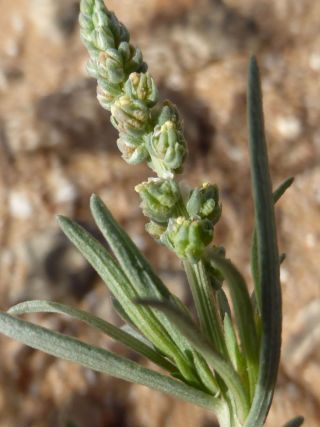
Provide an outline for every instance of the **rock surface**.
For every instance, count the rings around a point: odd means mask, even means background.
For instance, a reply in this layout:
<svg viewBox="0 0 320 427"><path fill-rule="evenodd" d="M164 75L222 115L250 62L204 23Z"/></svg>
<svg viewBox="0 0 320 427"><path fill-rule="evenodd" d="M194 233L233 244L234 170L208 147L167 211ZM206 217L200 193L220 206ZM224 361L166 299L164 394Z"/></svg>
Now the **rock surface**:
<svg viewBox="0 0 320 427"><path fill-rule="evenodd" d="M297 414L305 414L307 427L318 427L320 416L320 286L320 194L319 190L320 174L320 38L319 27L320 3L313 0L294 2L287 0L175 0L109 0L108 5L132 31L132 39L142 47L153 74L159 83L162 95L176 101L184 119L190 154L182 179L191 186L209 180L220 185L224 216L216 229L216 242L225 246L229 255L249 279L249 250L252 221L246 133L246 72L248 55L253 51L258 53L263 81L264 104L271 168L275 185L290 175L297 176L294 185L279 203L277 210L280 249L288 255L282 269L284 320L282 360L278 386L267 426L280 426ZM95 83L86 77L85 66L87 55L79 40L77 21L79 2L74 0L2 0L0 51L0 269L1 273L0 306L3 310L20 300L32 298L49 298L80 306L119 324L120 320L113 312L110 298L101 282L60 234L55 222L55 214L65 214L78 219L94 231L88 207L90 193L98 193L176 293L188 301L188 294L178 261L163 248L155 245L144 231L144 222L133 187L150 175L145 166L131 167L122 161L115 145L116 134L109 123L108 114L100 108L95 97ZM1 355L0 378L0 427L27 427L62 426L66 419L74 420L79 427L94 426L162 427L215 426L215 420L201 410L138 386L131 386L31 350L0 336ZM31 316L30 320L128 355L124 349L77 323L53 316Z"/></svg>

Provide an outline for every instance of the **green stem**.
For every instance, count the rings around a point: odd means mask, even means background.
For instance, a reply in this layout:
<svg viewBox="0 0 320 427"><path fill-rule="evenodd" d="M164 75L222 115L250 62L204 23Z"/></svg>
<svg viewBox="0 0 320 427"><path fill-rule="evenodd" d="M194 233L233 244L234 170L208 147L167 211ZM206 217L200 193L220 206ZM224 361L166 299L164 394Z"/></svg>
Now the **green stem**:
<svg viewBox="0 0 320 427"><path fill-rule="evenodd" d="M183 263L191 290L199 320L201 329L213 345L215 350L222 355L227 355L227 351L223 336L223 332L221 320L218 314L218 309L213 298L213 294L207 278L205 268L202 261L192 265L189 261L184 261Z"/></svg>

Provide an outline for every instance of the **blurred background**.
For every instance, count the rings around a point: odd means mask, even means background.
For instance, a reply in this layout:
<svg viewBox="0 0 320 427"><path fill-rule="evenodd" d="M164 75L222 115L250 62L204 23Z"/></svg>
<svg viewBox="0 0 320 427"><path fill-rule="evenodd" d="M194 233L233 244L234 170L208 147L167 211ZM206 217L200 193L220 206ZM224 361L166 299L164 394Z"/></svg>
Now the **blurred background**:
<svg viewBox="0 0 320 427"><path fill-rule="evenodd" d="M218 183L221 193L223 216L216 229L216 243L224 245L229 255L249 280L249 250L252 225L252 211L246 135L246 70L249 53L257 53L262 73L265 117L274 186L293 174L297 179L277 207L280 250L288 255L281 269L284 311L283 351L277 390L267 426L279 426L295 415L302 414L306 417L306 427L320 426L320 101L320 2L315 0L110 0L106 3L130 29L133 43L141 47L152 74L158 82L162 96L170 98L178 105L184 120L190 153L182 180L193 186L206 181ZM117 324L122 324L113 311L109 295L101 281L60 233L55 221L56 213L73 216L97 235L88 209L89 195L94 192L98 193L148 258L171 289L188 302L189 296L179 263L165 248L155 245L144 230L144 221L133 186L150 176L150 171L144 166L131 167L122 161L116 147L116 133L109 123L109 114L98 105L95 94L96 83L85 75L87 54L79 39L78 17L79 1L72 0L0 0L0 297L0 310L23 300L41 298L60 301L86 309ZM215 420L202 410L139 386L128 384L55 359L0 336L0 427L62 427L67 419L72 420L80 427L204 427L215 426ZM51 316L27 316L30 320L131 357L125 349L71 319Z"/></svg>

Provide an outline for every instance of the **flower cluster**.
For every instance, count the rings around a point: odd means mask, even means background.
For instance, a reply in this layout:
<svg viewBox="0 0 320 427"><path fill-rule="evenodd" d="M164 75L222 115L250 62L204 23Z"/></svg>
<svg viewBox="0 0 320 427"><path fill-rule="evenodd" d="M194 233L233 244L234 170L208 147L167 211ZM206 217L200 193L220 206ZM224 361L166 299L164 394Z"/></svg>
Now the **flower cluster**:
<svg viewBox="0 0 320 427"><path fill-rule="evenodd" d="M140 50L130 44L127 28L105 6L103 0L88 0L81 3L80 23L81 27L81 37L89 52L88 73L97 79L98 85L97 94L100 104L111 113L111 123L119 132L117 144L124 160L131 165L146 162L158 177L152 178L136 187L142 201L141 206L145 215L151 219L146 228L149 233L176 253L180 258L195 262L200 259L205 248L213 240L213 227L219 218L221 211L217 186L206 184L192 191L186 201L182 196L179 186L174 179L175 174L181 172L187 151L181 120L176 107L168 99L160 104L156 83L148 72Z"/></svg>

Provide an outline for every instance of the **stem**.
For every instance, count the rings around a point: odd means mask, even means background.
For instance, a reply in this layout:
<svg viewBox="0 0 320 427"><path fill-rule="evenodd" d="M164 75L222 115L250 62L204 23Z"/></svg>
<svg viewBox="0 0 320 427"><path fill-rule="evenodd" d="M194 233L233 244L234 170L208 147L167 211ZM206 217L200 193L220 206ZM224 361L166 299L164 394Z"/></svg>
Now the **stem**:
<svg viewBox="0 0 320 427"><path fill-rule="evenodd" d="M213 298L212 292L207 279L205 268L202 261L192 265L189 261L184 261L183 263L191 290L200 324L201 329L213 345L216 351L223 355L227 355L227 351L223 336L223 331L220 317L219 316L217 307Z"/></svg>

